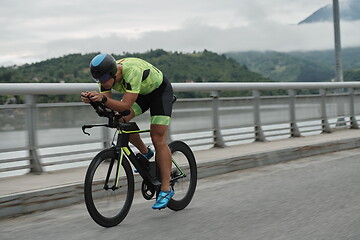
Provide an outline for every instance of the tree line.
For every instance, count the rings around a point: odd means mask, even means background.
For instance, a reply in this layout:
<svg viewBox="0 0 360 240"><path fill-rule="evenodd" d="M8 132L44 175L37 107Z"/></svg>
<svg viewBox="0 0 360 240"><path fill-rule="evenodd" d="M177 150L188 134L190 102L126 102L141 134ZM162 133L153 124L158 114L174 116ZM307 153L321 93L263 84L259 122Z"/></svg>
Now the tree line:
<svg viewBox="0 0 360 240"><path fill-rule="evenodd" d="M224 55L221 55L205 50L201 52L185 53L177 52L169 52L159 49L141 53L125 53L121 55L113 55L117 60L126 57L138 57L148 61L161 70L170 81L175 83L182 82L267 82L271 80L249 70L247 67ZM91 60L97 53L91 53L87 54L72 54L57 58L50 59L36 63L19 66L5 67L0 67L0 83L89 83L93 82L92 78L89 71L89 64ZM80 101L78 96L68 95L70 96L41 96L37 99L42 102L73 101ZM206 93L179 93L179 97L203 97L209 95ZM0 104L4 103L7 97L1 97ZM228 96L235 95L235 93L223 93ZM249 94L247 93L240 93L243 95ZM20 102L22 98L17 98Z"/></svg>

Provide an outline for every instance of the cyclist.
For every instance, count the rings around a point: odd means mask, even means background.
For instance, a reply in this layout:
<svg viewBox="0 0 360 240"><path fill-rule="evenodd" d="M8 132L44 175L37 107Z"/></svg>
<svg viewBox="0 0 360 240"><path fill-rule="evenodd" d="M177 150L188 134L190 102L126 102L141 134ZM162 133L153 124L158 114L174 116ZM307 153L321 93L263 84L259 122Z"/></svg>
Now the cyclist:
<svg viewBox="0 0 360 240"><path fill-rule="evenodd" d="M170 177L172 165L171 157L171 153L166 141L167 133L172 111L173 95L173 90L171 84L163 75L161 71L149 63L139 58L124 58L117 61L110 55L102 53L94 57L90 63L90 70L93 78L99 85L99 91L83 92L81 97L83 102L98 101L103 103L107 107L118 112L121 112L130 109L130 114L124 118L128 121L137 116L150 109L151 120L150 131L150 135L155 149L157 166L159 167L161 180L161 190L152 209L160 209L165 208L174 194L173 190L170 186ZM130 141L144 156L150 159L154 154L150 148L146 146L138 134L130 134ZM111 98L111 88L124 94L121 101L116 100Z"/></svg>

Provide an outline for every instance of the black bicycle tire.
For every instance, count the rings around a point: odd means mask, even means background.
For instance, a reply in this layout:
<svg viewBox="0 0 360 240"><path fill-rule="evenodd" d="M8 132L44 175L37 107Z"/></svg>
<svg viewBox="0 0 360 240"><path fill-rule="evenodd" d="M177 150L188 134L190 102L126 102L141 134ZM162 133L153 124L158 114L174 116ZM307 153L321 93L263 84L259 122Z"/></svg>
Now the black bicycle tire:
<svg viewBox="0 0 360 240"><path fill-rule="evenodd" d="M127 179L128 189L127 195L125 203L123 207L116 216L109 218L104 216L97 210L93 200L92 193L92 181L97 168L100 164L102 162L108 159L117 157L114 149L106 149L97 154L92 161L89 166L86 175L84 185L84 194L86 206L89 213L91 217L95 222L101 226L106 227L112 227L117 225L122 222L127 215L131 207L134 196L134 179L131 166L125 157L122 161L122 166L125 171ZM116 211L116 209L113 210Z"/></svg>
<svg viewBox="0 0 360 240"><path fill-rule="evenodd" d="M196 189L197 181L197 167L195 158L193 153L189 146L185 143L181 141L174 141L169 144L169 148L170 148L172 154L177 151L182 153L186 157L190 167L190 184L186 194L185 195L183 199L177 200L171 199L168 204L167 207L172 210L177 211L181 210L188 206L190 203L194 195Z"/></svg>

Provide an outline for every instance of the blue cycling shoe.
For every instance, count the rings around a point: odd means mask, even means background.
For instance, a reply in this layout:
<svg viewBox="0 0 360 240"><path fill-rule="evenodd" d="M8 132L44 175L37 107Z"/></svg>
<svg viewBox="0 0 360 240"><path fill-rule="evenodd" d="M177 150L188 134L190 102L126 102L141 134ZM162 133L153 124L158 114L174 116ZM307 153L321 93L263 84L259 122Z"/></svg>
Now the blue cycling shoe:
<svg viewBox="0 0 360 240"><path fill-rule="evenodd" d="M148 153L144 154L141 155L145 156L146 159L149 160L154 156L154 152L148 145L147 150L148 148ZM134 173L138 173L138 170L136 169L134 169Z"/></svg>
<svg viewBox="0 0 360 240"><path fill-rule="evenodd" d="M158 197L155 203L152 207L154 209L160 209L158 210L165 208L170 200L174 195L174 192L172 188L171 187L169 192L161 191L160 192Z"/></svg>
<svg viewBox="0 0 360 240"><path fill-rule="evenodd" d="M154 156L154 152L148 145L147 150L148 148L148 153L144 154L143 155L149 160Z"/></svg>

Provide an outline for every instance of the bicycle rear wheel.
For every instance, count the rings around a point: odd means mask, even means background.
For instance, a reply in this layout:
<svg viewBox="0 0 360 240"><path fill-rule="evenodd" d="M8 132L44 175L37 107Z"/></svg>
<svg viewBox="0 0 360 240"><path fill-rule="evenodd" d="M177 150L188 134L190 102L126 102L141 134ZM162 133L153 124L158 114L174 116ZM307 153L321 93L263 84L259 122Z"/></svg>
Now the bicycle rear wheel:
<svg viewBox="0 0 360 240"><path fill-rule="evenodd" d="M173 197L169 202L167 206L171 209L177 211L184 209L191 201L195 192L197 181L197 168L195 158L191 150L188 145L183 142L179 141L175 141L169 144L172 155L172 160L171 185L175 191L175 195Z"/></svg>
<svg viewBox="0 0 360 240"><path fill-rule="evenodd" d="M114 149L107 149L97 154L90 164L86 174L84 186L84 193L86 206L90 215L95 222L104 227L111 227L117 225L125 218L129 211L133 200L134 192L134 180L132 170L127 159L123 158L121 166L119 163L119 159ZM117 170L121 174L118 181L116 180Z"/></svg>

